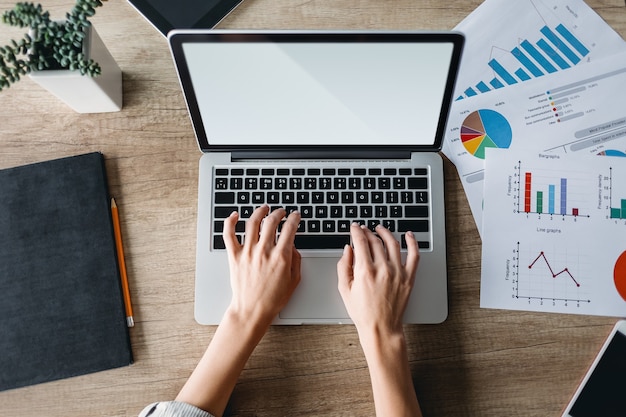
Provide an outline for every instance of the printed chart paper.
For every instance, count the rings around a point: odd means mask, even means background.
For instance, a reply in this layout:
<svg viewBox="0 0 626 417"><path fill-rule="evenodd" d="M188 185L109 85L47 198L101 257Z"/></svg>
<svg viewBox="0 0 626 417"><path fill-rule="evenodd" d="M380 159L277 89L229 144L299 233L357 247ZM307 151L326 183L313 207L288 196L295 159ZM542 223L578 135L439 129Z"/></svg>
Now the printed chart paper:
<svg viewBox="0 0 626 417"><path fill-rule="evenodd" d="M520 310L626 317L626 158L613 157L571 156L543 153L520 152L514 153L496 149L487 149L486 157L481 289L480 307Z"/></svg>
<svg viewBox="0 0 626 417"><path fill-rule="evenodd" d="M626 48L626 42L596 13L583 0L486 0L454 28L466 34L466 43L456 89L456 98L466 98L568 69L582 63L609 56Z"/></svg>
<svg viewBox="0 0 626 417"><path fill-rule="evenodd" d="M540 151L562 155L588 154L606 156L626 156L626 97L622 92L626 83L626 53L621 53L559 73L536 79L530 82L507 88L498 93L488 93L455 102L448 120L446 135L447 150L446 155L455 164L465 190L476 224L481 232L486 148L508 149L514 153L524 150Z"/></svg>

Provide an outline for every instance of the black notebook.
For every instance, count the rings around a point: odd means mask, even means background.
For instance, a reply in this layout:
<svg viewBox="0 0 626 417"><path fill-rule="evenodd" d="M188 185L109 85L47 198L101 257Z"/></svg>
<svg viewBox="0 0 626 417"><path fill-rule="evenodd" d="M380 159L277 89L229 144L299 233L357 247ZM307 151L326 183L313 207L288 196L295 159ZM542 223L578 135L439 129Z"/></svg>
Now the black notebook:
<svg viewBox="0 0 626 417"><path fill-rule="evenodd" d="M99 152L82 155L13 168L0 170L0 391L128 365L132 363L132 355L121 286L103 156Z"/></svg>

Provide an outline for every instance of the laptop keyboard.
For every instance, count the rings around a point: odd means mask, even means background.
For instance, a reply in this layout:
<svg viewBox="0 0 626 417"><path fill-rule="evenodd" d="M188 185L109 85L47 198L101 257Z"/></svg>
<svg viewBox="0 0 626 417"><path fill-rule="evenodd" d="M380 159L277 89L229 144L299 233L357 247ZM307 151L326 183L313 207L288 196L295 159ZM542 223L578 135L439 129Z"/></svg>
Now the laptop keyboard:
<svg viewBox="0 0 626 417"><path fill-rule="evenodd" d="M301 220L295 239L297 249L341 249L350 242L349 230L351 223L356 222L373 230L380 223L395 234L406 248L404 233L411 230L418 238L418 244L421 249L431 248L430 236L429 187L429 168L402 167L398 168L304 168L290 167L280 168L257 167L243 168L239 167L215 167L213 181L213 249L225 249L223 237L224 220L234 211L238 211L240 219L236 227L237 240L243 242L246 222L256 207L267 203L272 209L283 207L288 212L300 210Z"/></svg>

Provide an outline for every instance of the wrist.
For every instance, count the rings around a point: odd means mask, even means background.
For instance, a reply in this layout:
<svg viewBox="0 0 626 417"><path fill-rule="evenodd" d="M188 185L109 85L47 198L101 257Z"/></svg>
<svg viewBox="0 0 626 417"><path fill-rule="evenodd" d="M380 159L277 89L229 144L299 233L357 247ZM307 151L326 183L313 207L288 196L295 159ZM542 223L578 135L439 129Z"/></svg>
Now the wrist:
<svg viewBox="0 0 626 417"><path fill-rule="evenodd" d="M359 339L367 361L384 357L396 357L400 354L404 356L407 350L405 337L402 328L398 330L382 329L375 326L370 329L363 331L359 330Z"/></svg>
<svg viewBox="0 0 626 417"><path fill-rule="evenodd" d="M238 308L235 305L231 304L225 313L220 325L224 325L233 326L241 330L241 332L252 333L252 334L261 333L261 337L267 331L273 319L273 318L254 309L247 310Z"/></svg>

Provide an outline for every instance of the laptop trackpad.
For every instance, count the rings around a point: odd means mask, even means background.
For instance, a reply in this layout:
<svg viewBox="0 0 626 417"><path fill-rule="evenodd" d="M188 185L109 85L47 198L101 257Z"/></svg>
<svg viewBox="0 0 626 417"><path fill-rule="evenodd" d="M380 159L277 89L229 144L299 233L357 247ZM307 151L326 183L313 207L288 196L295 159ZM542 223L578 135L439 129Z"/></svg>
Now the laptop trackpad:
<svg viewBox="0 0 626 417"><path fill-rule="evenodd" d="M302 279L288 304L279 315L281 319L302 319L304 323L313 322L317 319L326 320L336 318L338 322L349 318L337 287L337 257L322 258L324 257L308 258L303 256L302 263Z"/></svg>

